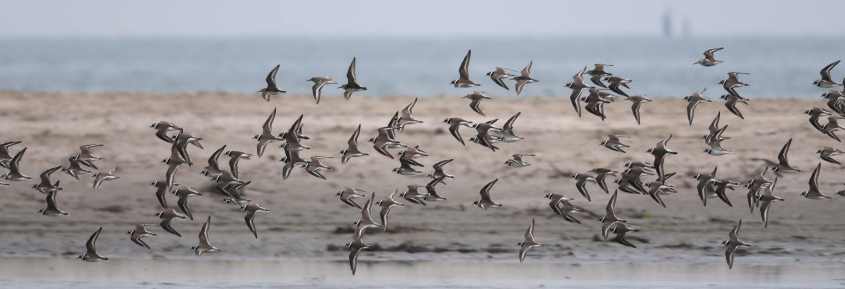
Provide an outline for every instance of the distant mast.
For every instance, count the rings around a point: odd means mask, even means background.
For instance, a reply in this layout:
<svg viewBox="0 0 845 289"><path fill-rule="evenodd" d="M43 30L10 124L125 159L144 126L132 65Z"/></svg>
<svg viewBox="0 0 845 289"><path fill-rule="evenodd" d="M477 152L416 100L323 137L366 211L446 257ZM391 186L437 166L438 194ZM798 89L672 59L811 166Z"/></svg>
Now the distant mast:
<svg viewBox="0 0 845 289"><path fill-rule="evenodd" d="M672 38L673 36L672 21L672 14L670 9L666 9L663 14L662 19L662 28L663 36L666 38Z"/></svg>

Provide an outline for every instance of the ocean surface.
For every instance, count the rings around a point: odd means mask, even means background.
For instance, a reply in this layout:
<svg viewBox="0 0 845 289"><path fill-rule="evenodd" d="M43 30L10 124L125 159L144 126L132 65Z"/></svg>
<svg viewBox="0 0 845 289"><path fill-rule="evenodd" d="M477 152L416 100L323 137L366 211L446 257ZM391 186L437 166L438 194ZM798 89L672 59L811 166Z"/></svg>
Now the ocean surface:
<svg viewBox="0 0 845 289"><path fill-rule="evenodd" d="M320 38L298 37L245 37L205 37L57 38L0 38L0 90L45 91L149 91L153 92L208 91L253 92L262 87L264 76L276 64L281 64L278 80L280 86L291 93L310 94L310 83L305 80L313 76L331 76L344 84L347 67L353 56L358 58L358 74L361 84L370 88L365 94L375 96L391 95L414 96L463 95L470 90L454 88L448 83L457 77L457 68L467 49L473 49L471 68L472 78L483 85L478 89L495 96L514 95L493 84L484 74L499 65L517 70L534 60L534 77L541 81L527 87L523 94L530 96L568 96L569 90L562 85L577 71L586 65L597 63L615 64L611 72L633 80L631 93L657 97L680 97L703 88L708 88L708 97L716 98L723 93L717 83L729 71L749 72L742 80L752 85L741 92L747 97L786 98L819 97L825 90L814 87L811 82L818 78L821 67L842 57L845 52L845 39L838 37L748 37L673 39L641 37L559 37L519 38L469 37L465 38L343 37ZM692 64L707 47L727 47L717 56L726 63L707 68ZM838 82L845 76L845 67L840 67L832 73ZM328 86L324 95L339 95L340 89Z"/></svg>

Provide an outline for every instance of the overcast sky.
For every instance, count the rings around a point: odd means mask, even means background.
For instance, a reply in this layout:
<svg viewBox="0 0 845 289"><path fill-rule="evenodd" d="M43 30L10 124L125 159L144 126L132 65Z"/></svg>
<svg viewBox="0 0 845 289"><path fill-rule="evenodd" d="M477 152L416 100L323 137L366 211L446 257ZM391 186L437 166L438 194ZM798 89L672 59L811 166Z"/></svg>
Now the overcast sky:
<svg viewBox="0 0 845 289"><path fill-rule="evenodd" d="M723 36L728 35L845 35L842 16L845 11L845 1L711 0L687 1L654 0L638 1L629 0L567 1L485 0L481 1L429 0L410 1L398 0L355 1L351 0L277 1L262 0L246 1L224 0L151 0L135 1L101 0L0 0L0 36L40 35L61 36L86 35L205 35L440 35L444 36L467 35L525 34L538 35L661 35L661 16L669 9L678 31L685 19L690 25L690 31L695 35Z"/></svg>

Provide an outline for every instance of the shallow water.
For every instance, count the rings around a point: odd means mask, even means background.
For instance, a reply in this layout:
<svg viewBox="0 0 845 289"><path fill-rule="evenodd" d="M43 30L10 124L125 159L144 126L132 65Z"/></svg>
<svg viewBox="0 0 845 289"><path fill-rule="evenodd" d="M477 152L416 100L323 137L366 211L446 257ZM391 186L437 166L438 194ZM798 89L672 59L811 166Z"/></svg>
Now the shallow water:
<svg viewBox="0 0 845 289"><path fill-rule="evenodd" d="M5 258L0 261L0 288L63 288L83 286L87 288L288 288L707 288L840 288L845 285L845 271L841 263L828 264L775 262L770 266L755 260L755 264L741 264L730 271L716 258L698 263L650 262L636 263L599 263L571 264L528 261L524 264L495 262L360 262L357 276L350 276L346 262L341 261L301 260L222 260L218 259L158 260L135 260L115 259L102 263L83 263L75 259L53 258Z"/></svg>
<svg viewBox="0 0 845 289"><path fill-rule="evenodd" d="M610 71L633 80L632 93L653 96L682 96L699 89L710 88L710 97L718 97L722 92L717 83L729 71L750 72L743 80L752 85L742 90L746 97L818 97L823 91L811 85L821 67L843 56L845 39L838 37L764 37L669 39L645 37L585 37L503 38L481 37L459 38L410 37L318 38L299 37L159 38L90 38L0 38L0 89L67 91L158 91L162 92L212 90L252 93L262 87L264 76L274 64L281 64L278 80L280 86L292 93L310 93L310 84L305 80L312 76L329 75L344 83L347 65L353 56L358 56L358 74L360 82L369 88L367 95L408 95L423 96L464 94L469 90L452 88L448 83L457 76L457 67L467 49L473 49L471 68L472 79L483 84L481 89L498 96L508 94L483 75L498 65L518 70L534 60L534 76L541 82L527 86L523 95L568 95L569 90L562 85L585 65L595 63L616 64ZM726 62L710 69L692 65L707 47L727 46L718 57ZM335 87L328 87L323 94L336 97L341 92ZM845 67L839 67L833 74L837 81L842 79Z"/></svg>

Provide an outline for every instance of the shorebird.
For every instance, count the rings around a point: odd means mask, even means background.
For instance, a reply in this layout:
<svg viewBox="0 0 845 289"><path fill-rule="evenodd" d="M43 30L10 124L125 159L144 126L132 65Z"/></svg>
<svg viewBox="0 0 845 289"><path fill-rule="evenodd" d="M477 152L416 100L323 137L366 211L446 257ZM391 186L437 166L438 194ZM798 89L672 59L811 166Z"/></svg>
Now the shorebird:
<svg viewBox="0 0 845 289"><path fill-rule="evenodd" d="M418 205L422 206L426 206L427 197L428 193L423 193L418 190L423 187L422 186L414 184L407 186L407 190L399 194L400 197L409 202Z"/></svg>
<svg viewBox="0 0 845 289"><path fill-rule="evenodd" d="M673 138L671 133L667 138L663 139L654 145L655 146L645 151L653 155L653 162L652 162L654 170L657 171L658 179L661 183L668 178L666 172L665 174L664 165L665 157L668 155L674 155L678 154L678 153L668 148L668 142Z"/></svg>
<svg viewBox="0 0 845 289"><path fill-rule="evenodd" d="M712 182L714 187L713 191L716 196L726 204L730 207L732 207L732 204L730 200L727 195L727 190L733 190L739 185L733 181L727 180L714 179L710 181ZM706 197L705 200L705 207L706 205Z"/></svg>
<svg viewBox="0 0 845 289"><path fill-rule="evenodd" d="M317 104L319 104L323 87L329 84L338 84L333 78L325 76L316 76L306 80L312 82L313 82L312 89L312 95L315 100Z"/></svg>
<svg viewBox="0 0 845 289"><path fill-rule="evenodd" d="M606 215L599 220L603 223L602 224L601 232L603 240L607 240L607 237L612 230L616 227L618 223L623 223L628 222L624 219L620 218L615 214L615 210L616 202L618 195L618 191L615 191L610 198L606 207Z"/></svg>
<svg viewBox="0 0 845 289"><path fill-rule="evenodd" d="M699 64L703 66L708 67L716 65L723 62L721 60L717 60L715 57L715 53L724 49L724 47L719 47L717 48L712 48L708 49L703 53L704 57L701 59L695 62L694 64Z"/></svg>
<svg viewBox="0 0 845 289"><path fill-rule="evenodd" d="M258 238L257 231L254 222L254 220L256 213L270 213L270 210L260 206L259 204L252 202L247 202L245 203L241 203L241 209L245 212L244 221L248 228L256 239Z"/></svg>
<svg viewBox="0 0 845 289"><path fill-rule="evenodd" d="M585 72L591 76L590 80L596 85L603 88L607 88L605 84L600 81L605 76L612 76L612 74L605 71L605 67L612 67L615 65L607 64L594 64L594 68L591 70ZM586 71L586 66L585 69Z"/></svg>
<svg viewBox="0 0 845 289"><path fill-rule="evenodd" d="M481 101L483 100L487 100L492 99L484 94L483 92L477 91L473 91L475 92L465 95L463 98L469 99L470 101L469 107L474 111L479 114L483 116L485 116L485 114L482 110L480 106Z"/></svg>
<svg viewBox="0 0 845 289"><path fill-rule="evenodd" d="M742 112L736 107L737 103L742 103L748 106L748 100L740 98L738 95L732 94L721 95L721 99L725 100L724 104L727 109L733 114L741 119L744 119Z"/></svg>
<svg viewBox="0 0 845 289"><path fill-rule="evenodd" d="M832 69L839 64L842 60L838 60L831 63L822 68L820 72L820 79L814 81L813 84L818 87L825 88L830 88L836 86L843 85L832 80L831 73Z"/></svg>
<svg viewBox="0 0 845 289"><path fill-rule="evenodd" d="M526 256L528 251L533 248L538 247L543 245L543 243L536 241L534 233L535 222L534 218L531 218L531 222L529 226L524 234L524 240L517 244L520 248L518 257L520 262L522 263Z"/></svg>
<svg viewBox="0 0 845 289"><path fill-rule="evenodd" d="M600 144L601 145L611 150L623 153L626 153L625 148L631 147L621 142L621 136L610 134L603 138Z"/></svg>
<svg viewBox="0 0 845 289"><path fill-rule="evenodd" d="M616 222L611 231L615 234L614 238L610 240L628 247L635 248L637 247L625 238L626 234L629 232L636 232L640 229L624 222Z"/></svg>
<svg viewBox="0 0 845 289"><path fill-rule="evenodd" d="M357 80L356 57L354 57L350 64L347 73L347 83L339 87L344 90L344 99L349 100L354 92L367 90L367 88L362 86L358 84Z"/></svg>
<svg viewBox="0 0 845 289"><path fill-rule="evenodd" d="M765 163L765 165L773 168L773 172L779 176L782 176L783 173L791 173L800 172L801 170L793 167L789 164L788 155L790 147L791 147L792 139L791 137L783 146L779 152L777 162L771 160L758 158L753 158L750 160L757 161L761 161Z"/></svg>
<svg viewBox="0 0 845 289"><path fill-rule="evenodd" d="M391 159L395 159L388 149L392 148L401 147L405 146L398 141L391 137L389 132L394 129L390 127L382 127L377 129L378 135L368 140L373 143L374 150L382 155L387 157Z"/></svg>
<svg viewBox="0 0 845 289"><path fill-rule="evenodd" d="M18 144L23 143L20 141L8 141L10 142L5 142L1 144L0 145L0 166L5 167L3 168L8 168L9 164L9 163L13 158L10 152L10 148Z"/></svg>
<svg viewBox="0 0 845 289"><path fill-rule="evenodd" d="M505 165L512 168L520 168L530 166L531 164L525 160L525 157L534 157L535 155L536 154L526 153L520 153L516 154L513 154L510 159L509 159L505 161Z"/></svg>
<svg viewBox="0 0 845 289"><path fill-rule="evenodd" d="M591 202L591 197L588 190L586 188L586 183L591 182L595 183L596 179L592 176L588 174L576 173L571 177L576 181L575 185L578 192L590 202Z"/></svg>
<svg viewBox="0 0 845 289"><path fill-rule="evenodd" d="M609 93L600 89L592 86L589 90L589 94L584 98L582 99L586 104L585 109L589 112L601 118L603 122L606 118L604 110L604 104L609 103L613 101L613 96Z"/></svg>
<svg viewBox="0 0 845 289"><path fill-rule="evenodd" d="M715 197L715 183L711 182L716 178L716 174L718 170L718 166L715 166L710 174L702 173L697 173L694 177L697 181L696 190L697 188L698 195L704 206L706 207L707 199Z"/></svg>
<svg viewBox="0 0 845 289"><path fill-rule="evenodd" d="M705 87L703 90L697 91L690 95L682 98L688 102L686 109L687 116L690 126L692 126L695 113L695 108L696 110L697 105L703 102L713 102L705 97L704 97L703 93L707 91Z"/></svg>
<svg viewBox="0 0 845 289"><path fill-rule="evenodd" d="M818 183L821 167L821 162L820 162L813 171L809 179L809 189L801 193L804 198L817 200L826 199L830 199L832 198L822 193L820 190Z"/></svg>
<svg viewBox="0 0 845 289"><path fill-rule="evenodd" d="M89 262L105 261L110 259L99 255L96 251L96 243L103 229L102 227L99 227L88 239L85 244L86 248L83 255L77 256L84 261Z"/></svg>
<svg viewBox="0 0 845 289"><path fill-rule="evenodd" d="M469 72L469 68L471 56L471 50L468 50L459 67L459 78L450 82L455 87L465 88L470 87L479 86L481 85L470 80Z"/></svg>
<svg viewBox="0 0 845 289"><path fill-rule="evenodd" d="M281 65L277 64L268 74L265 79L266 87L261 89L258 91L261 95L264 100L270 102L270 97L276 95L286 93L286 91L279 89L276 83L276 76Z"/></svg>
<svg viewBox="0 0 845 289"><path fill-rule="evenodd" d="M325 180L327 178L323 175L322 170L324 169L330 172L334 171L336 167L326 164L323 160L335 158L334 156L312 156L309 161L305 162L305 171L311 175L318 178Z"/></svg>
<svg viewBox="0 0 845 289"><path fill-rule="evenodd" d="M823 127L822 132L836 141L841 142L841 140L836 134L837 131L845 129L838 124L838 119L843 118L840 116L827 116L828 121Z"/></svg>
<svg viewBox="0 0 845 289"><path fill-rule="evenodd" d="M201 174L213 178L223 173L223 169L219 166L219 159L220 157L226 149L227 145L223 145L218 149L209 157L208 161L208 165L202 170Z"/></svg>
<svg viewBox="0 0 845 289"><path fill-rule="evenodd" d="M347 149L340 151L341 157L341 163L346 164L351 158L368 156L368 154L361 152L358 148L358 138L360 134L361 128L361 124L358 124L357 128L355 129L353 133L350 137L347 142Z"/></svg>
<svg viewBox="0 0 845 289"><path fill-rule="evenodd" d="M103 144L86 144L79 147L80 151L77 157L81 160L94 162L92 161L102 160L103 158L96 153L96 150L104 146Z"/></svg>
<svg viewBox="0 0 845 289"><path fill-rule="evenodd" d="M361 210L361 214L357 221L352 224L355 226L353 237L354 240L363 240L364 235L368 229L378 229L383 227L383 224L379 224L372 216L372 206L374 202L374 193L370 193L369 197L362 207Z"/></svg>
<svg viewBox="0 0 845 289"><path fill-rule="evenodd" d="M498 119L494 119L489 121L480 123L476 123L471 127L475 128L477 133L475 137L471 138L470 140L475 142L494 151L498 150L499 148L493 144L498 140L496 136L501 134L501 129L493 126Z"/></svg>
<svg viewBox="0 0 845 289"><path fill-rule="evenodd" d="M523 138L516 135L513 127L515 122L521 114L521 112L517 112L509 118L501 128L501 141L507 143L511 143L519 141L523 139Z"/></svg>
<svg viewBox="0 0 845 289"><path fill-rule="evenodd" d="M539 82L530 76L533 65L533 61L530 61L528 65L521 70L520 75L513 77L513 80L515 80L515 89L518 96L520 95L525 85L530 83L534 83Z"/></svg>
<svg viewBox="0 0 845 289"><path fill-rule="evenodd" d="M629 84L633 81L617 76L608 76L603 79L609 83L608 88L615 93L622 96L628 97L629 95L621 89L622 87L630 89Z"/></svg>
<svg viewBox="0 0 845 289"><path fill-rule="evenodd" d="M220 251L219 249L209 243L208 231L211 223L211 216L209 215L206 220L203 224L198 235L198 245L191 248L191 249L196 255L200 256L204 254L211 253L215 253Z"/></svg>
<svg viewBox="0 0 845 289"><path fill-rule="evenodd" d="M650 102L653 100L642 96L630 96L625 99L632 102L631 110L636 121L638 125L641 123L640 119L640 108L643 102Z"/></svg>
<svg viewBox="0 0 845 289"><path fill-rule="evenodd" d="M443 177L444 179L447 178L454 178L454 175L449 174L444 171L444 166L455 160L453 159L445 159L447 160L443 160L439 161L432 165L434 172L428 176L432 178L437 179Z"/></svg>
<svg viewBox="0 0 845 289"><path fill-rule="evenodd" d="M564 196L560 194L550 193L546 193L545 198L550 199L549 205L552 210L558 215L559 215L569 222L581 224L581 221L571 214L578 211L576 207L569 202L573 200Z"/></svg>
<svg viewBox="0 0 845 289"><path fill-rule="evenodd" d="M438 193L436 189L436 185L442 183L446 176L440 176L440 177L433 179L427 183L425 187L427 193L424 199L426 201L437 201L446 200L446 198L442 196Z"/></svg>
<svg viewBox="0 0 845 289"><path fill-rule="evenodd" d="M107 171L100 171L93 175L94 179L93 185L92 186L95 191L99 190L102 186L103 183L107 181L113 181L119 179L119 176L115 175L114 173L114 169Z"/></svg>
<svg viewBox="0 0 845 289"><path fill-rule="evenodd" d="M742 222L741 218L738 222L730 232L729 235L729 239L722 242L722 244L725 248L725 253L726 261L730 269L732 269L734 263L736 248L743 246L751 246L751 244L744 241L740 239Z"/></svg>
<svg viewBox="0 0 845 289"><path fill-rule="evenodd" d="M490 191L493 187L498 181L498 179L494 179L494 180L484 185L480 191L481 199L472 203L476 206L485 210L491 207L502 207L502 204L496 203L492 200L490 195Z"/></svg>
<svg viewBox="0 0 845 289"><path fill-rule="evenodd" d="M38 184L33 185L33 188L42 193L47 194L47 193L61 190L63 189L59 186L60 182L57 179L55 183L51 179L52 174L61 169L63 166L57 166L48 169L44 171L39 175L40 181Z"/></svg>
<svg viewBox="0 0 845 289"><path fill-rule="evenodd" d="M486 74L493 82L504 89L509 90L509 88L504 80L506 79L513 78L515 75L508 71L504 68L500 67L496 67L494 71L488 72Z"/></svg>
<svg viewBox="0 0 845 289"><path fill-rule="evenodd" d="M271 113L265 121L262 126L262 130L261 134L255 135L253 138L258 141L256 153L259 158L262 157L266 147L269 143L283 141L284 139L273 134L272 129L273 123L275 119L277 110L275 107Z"/></svg>
<svg viewBox="0 0 845 289"><path fill-rule="evenodd" d="M770 180L765 176L768 171L769 167L764 167L760 174L757 175L747 182L746 187L748 190L746 197L750 212L753 213L754 208L759 205L764 190L773 191L775 182L777 181L777 178Z"/></svg>
<svg viewBox="0 0 845 289"><path fill-rule="evenodd" d="M674 186L669 185L665 184L658 178L659 180L647 183L647 188L646 193L658 204L664 208L666 208L666 205L661 196L665 194L676 193Z"/></svg>
<svg viewBox="0 0 845 289"><path fill-rule="evenodd" d="M776 201L785 201L782 197L774 195L774 188L777 181L777 177L771 185L770 185L768 189L765 189L759 198L759 202L761 218L763 223L763 227L766 228L768 224L769 218L769 212L771 208L772 203Z"/></svg>
<svg viewBox="0 0 845 289"><path fill-rule="evenodd" d="M161 140L168 143L173 143L175 140L175 135L169 134L174 131L180 133L184 130L171 122L165 121L159 121L154 123L150 127L156 130L155 136Z"/></svg>
<svg viewBox="0 0 845 289"><path fill-rule="evenodd" d="M356 208L361 209L360 205L353 200L355 199L362 198L366 198L366 191L354 188L350 188L346 187L341 191L336 194L338 200L351 207L355 207Z"/></svg>
<svg viewBox="0 0 845 289"><path fill-rule="evenodd" d="M617 177L618 172L609 169L603 168L596 168L589 171L595 175L595 181L602 190L607 194L609 194L609 189L607 185L606 180L608 176L612 176Z"/></svg>
<svg viewBox="0 0 845 289"><path fill-rule="evenodd" d="M747 75L750 73L738 72L728 72L728 77L725 79L720 81L719 84L722 84L723 88L730 94L738 98L742 98L735 89L735 88L739 87L750 86L743 82L738 79L739 75Z"/></svg>
<svg viewBox="0 0 845 289"><path fill-rule="evenodd" d="M838 149L825 146L817 151L817 153L820 159L834 164L841 165L841 163L837 160L832 157L845 153L845 151L840 150Z"/></svg>
<svg viewBox="0 0 845 289"><path fill-rule="evenodd" d="M362 239L354 239L354 240L346 243L345 247L350 251L349 256L349 262L351 271L353 276L355 275L357 266L358 258L362 250L369 249L372 245L368 243L364 243Z"/></svg>
<svg viewBox="0 0 845 289"><path fill-rule="evenodd" d="M186 219L187 217L177 212L171 208L163 208L160 212L156 214L161 220L159 224L164 230L181 238L181 234L172 227L171 223L174 218Z"/></svg>
<svg viewBox="0 0 845 289"><path fill-rule="evenodd" d="M415 124L423 123L423 121L418 120L413 117L413 110L418 101L419 98L415 97L412 102L405 106L399 113L397 124L400 130L404 129L404 127L408 125Z"/></svg>
<svg viewBox="0 0 845 289"><path fill-rule="evenodd" d="M27 149L27 147L17 152L14 157L8 162L8 171L6 174L2 175L2 179L13 181L22 181L31 179L32 178L21 173L20 168L20 163L23 156Z"/></svg>
<svg viewBox="0 0 845 289"><path fill-rule="evenodd" d="M43 215L49 216L53 216L68 215L68 213L58 209L56 202L57 191L47 191L45 200L46 206L44 209L40 209L39 212Z"/></svg>
<svg viewBox="0 0 845 289"><path fill-rule="evenodd" d="M466 145L460 133L460 127L463 126L468 127L472 127L472 122L463 119L458 117L453 117L451 118L447 118L442 122L449 124L449 131L452 136L460 143L464 146Z"/></svg>
<svg viewBox="0 0 845 289"><path fill-rule="evenodd" d="M130 235L130 240L134 243L148 250L151 250L151 247L142 239L145 237L157 236L156 234L147 230L147 225L143 224L135 224L132 230L131 230L126 233Z"/></svg>
<svg viewBox="0 0 845 289"><path fill-rule="evenodd" d="M201 196L202 194L190 187L185 186L181 186L172 193L178 197L177 205L178 209L186 216L188 217L188 219L193 221L192 213L188 204L188 198L192 196Z"/></svg>
<svg viewBox="0 0 845 289"><path fill-rule="evenodd" d="M575 74L570 82L566 83L565 86L571 89L570 99L571 103L579 118L581 117L581 110L580 95L582 90L591 87L584 82L583 74L587 71L585 66L584 68Z"/></svg>
<svg viewBox="0 0 845 289"><path fill-rule="evenodd" d="M78 153L71 155L67 160L67 165L62 167L62 171L77 180L79 180L79 175L91 173L91 170L87 169L91 167L89 162L83 161L77 158Z"/></svg>
<svg viewBox="0 0 845 289"><path fill-rule="evenodd" d="M394 192L390 194L387 198L376 202L376 205L380 206L379 215L382 227L385 232L388 230L388 217L392 207L405 207L406 205L395 200L395 196L396 196L399 190L394 190Z"/></svg>
<svg viewBox="0 0 845 289"><path fill-rule="evenodd" d="M194 136L185 132L180 132L177 136L175 140L172 145L172 149L179 153L180 158L186 162L190 166L194 165L187 149L189 144L204 150L204 148L201 143L202 138Z"/></svg>
<svg viewBox="0 0 845 289"><path fill-rule="evenodd" d="M827 135L827 131L823 128L825 127L820 122L820 118L823 116L830 116L831 112L821 108L813 107L813 108L805 111L804 113L810 116L809 121L812 126L817 130Z"/></svg>
<svg viewBox="0 0 845 289"><path fill-rule="evenodd" d="M239 161L243 159L251 159L254 155L244 152L235 150L231 150L224 153L229 159L229 168L231 173L235 178L239 178Z"/></svg>

